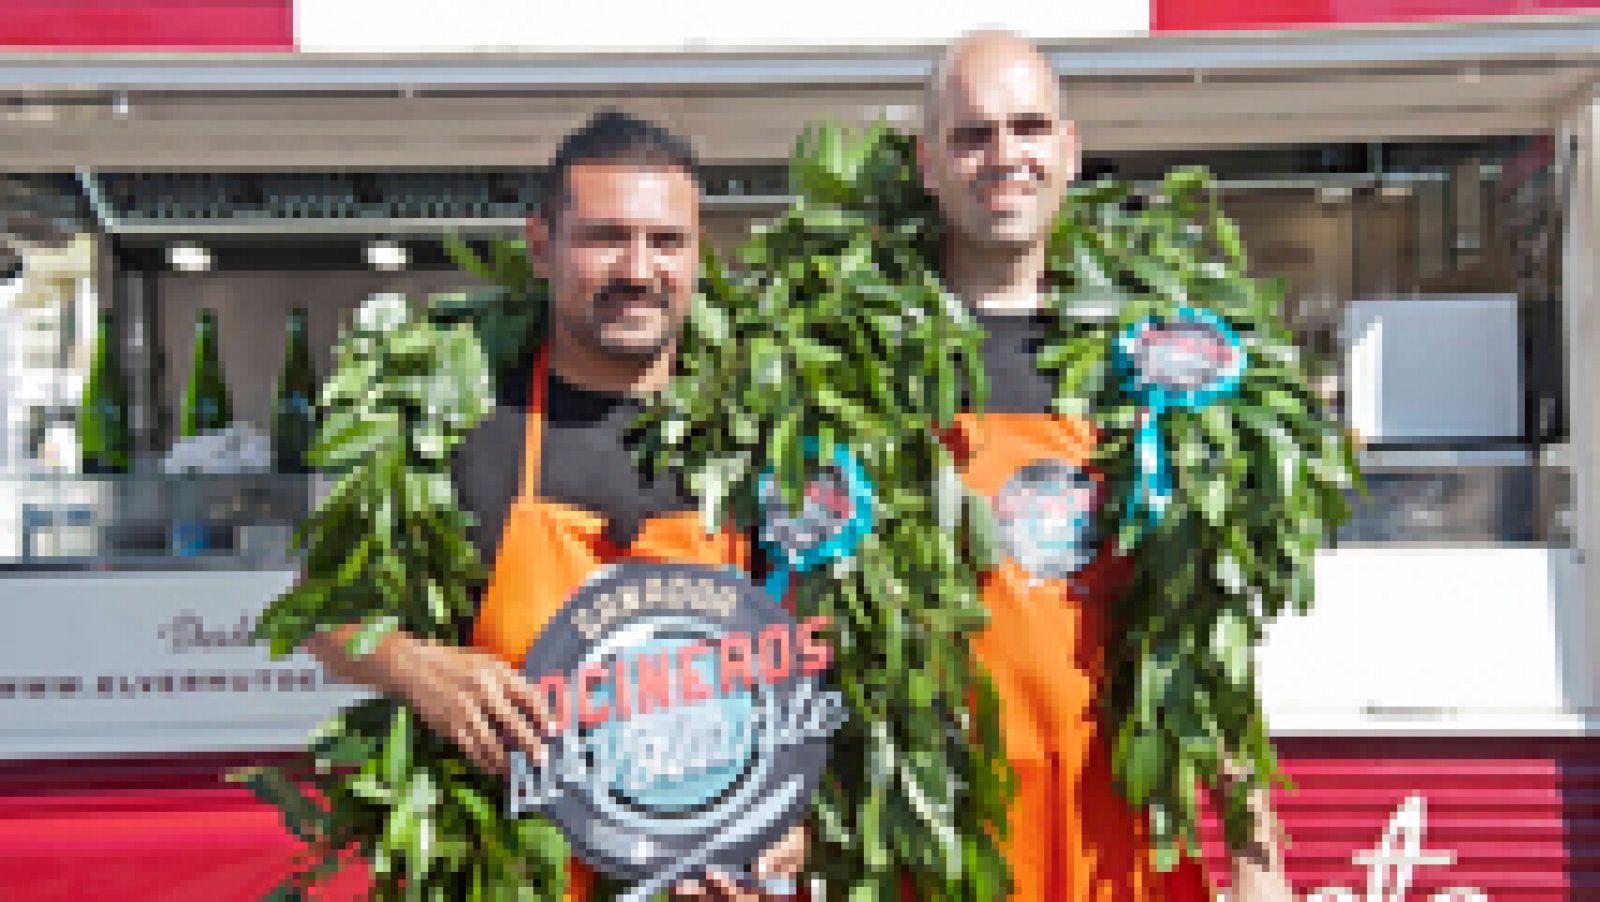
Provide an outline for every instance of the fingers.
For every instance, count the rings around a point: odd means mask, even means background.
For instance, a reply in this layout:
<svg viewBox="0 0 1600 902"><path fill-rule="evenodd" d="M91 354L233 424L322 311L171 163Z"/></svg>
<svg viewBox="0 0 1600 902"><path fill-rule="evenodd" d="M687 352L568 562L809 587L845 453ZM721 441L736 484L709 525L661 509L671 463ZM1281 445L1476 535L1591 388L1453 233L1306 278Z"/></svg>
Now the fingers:
<svg viewBox="0 0 1600 902"><path fill-rule="evenodd" d="M712 870L707 872L705 879L710 891L707 898L721 902L761 902L761 896L757 893L742 887L730 876L721 872Z"/></svg>
<svg viewBox="0 0 1600 902"><path fill-rule="evenodd" d="M752 890L740 886L734 878L719 871L709 870L701 880L683 880L673 886L674 898L686 900L710 900L710 902L762 902L763 896Z"/></svg>
<svg viewBox="0 0 1600 902"><path fill-rule="evenodd" d="M458 743L473 761L486 772L499 775L506 773L506 757L498 736L488 719L475 706L467 705L461 711L462 722L457 727Z"/></svg>
<svg viewBox="0 0 1600 902"><path fill-rule="evenodd" d="M802 870L808 847L808 835L804 823L794 826L781 838L761 854L753 868L756 877L763 880L769 877L784 877L792 881ZM687 900L712 900L716 902L761 902L772 897L741 885L730 875L715 870L707 872L702 880L684 880L675 885L673 890L675 897Z"/></svg>
<svg viewBox="0 0 1600 902"><path fill-rule="evenodd" d="M505 683L507 695L528 717L539 734L546 736L551 734L551 715L549 701L545 694L518 673L508 668Z"/></svg>
<svg viewBox="0 0 1600 902"><path fill-rule="evenodd" d="M803 868L807 850L807 834L803 823L794 826L781 838L762 853L755 863L754 870L758 877L777 875L792 877L798 874Z"/></svg>
<svg viewBox="0 0 1600 902"><path fill-rule="evenodd" d="M544 745L533 725L520 709L511 702L517 689L512 684L521 679L497 661L496 666L480 670L475 677L474 684L482 710L536 761L542 762L545 754ZM503 749L497 749L502 760L506 757Z"/></svg>

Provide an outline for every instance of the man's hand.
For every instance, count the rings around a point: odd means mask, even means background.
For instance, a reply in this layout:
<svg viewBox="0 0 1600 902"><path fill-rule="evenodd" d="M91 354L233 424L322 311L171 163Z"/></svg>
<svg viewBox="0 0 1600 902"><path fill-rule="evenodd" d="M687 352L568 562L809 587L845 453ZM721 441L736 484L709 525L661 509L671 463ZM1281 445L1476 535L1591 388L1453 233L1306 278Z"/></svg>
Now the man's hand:
<svg viewBox="0 0 1600 902"><path fill-rule="evenodd" d="M729 875L710 870L703 880L682 881L673 888L674 899L693 900L711 900L715 902L765 902L792 897L771 895L742 886ZM777 877L797 880L804 863L808 846L807 832L803 823L795 826L761 855L753 866L757 879Z"/></svg>
<svg viewBox="0 0 1600 902"><path fill-rule="evenodd" d="M1230 899L1234 902L1293 902L1293 894L1287 882L1281 874L1252 870L1241 873L1237 867Z"/></svg>
<svg viewBox="0 0 1600 902"><path fill-rule="evenodd" d="M1287 835L1271 809L1270 796L1264 787L1252 792L1248 804L1252 819L1252 835L1245 847L1229 849L1232 867L1232 887L1229 897L1233 902L1291 902L1293 895L1285 873L1283 849L1287 841ZM1242 780L1242 774L1232 760L1224 757L1224 779L1230 783Z"/></svg>
<svg viewBox="0 0 1600 902"><path fill-rule="evenodd" d="M346 654L342 643L354 630L348 626L317 635L306 647L325 667L346 679L407 702L436 734L451 740L480 768L495 775L508 773L507 741L512 741L538 762L546 755L539 731L549 719L545 701L539 692L500 659L478 651L444 645L399 632L387 636L371 654L357 661Z"/></svg>
<svg viewBox="0 0 1600 902"><path fill-rule="evenodd" d="M549 717L545 701L538 691L502 660L482 652L408 637L388 653L384 668L390 693L406 699L435 733L454 741L475 764L486 772L503 775L509 771L508 739L538 762L542 762L546 753L540 733Z"/></svg>

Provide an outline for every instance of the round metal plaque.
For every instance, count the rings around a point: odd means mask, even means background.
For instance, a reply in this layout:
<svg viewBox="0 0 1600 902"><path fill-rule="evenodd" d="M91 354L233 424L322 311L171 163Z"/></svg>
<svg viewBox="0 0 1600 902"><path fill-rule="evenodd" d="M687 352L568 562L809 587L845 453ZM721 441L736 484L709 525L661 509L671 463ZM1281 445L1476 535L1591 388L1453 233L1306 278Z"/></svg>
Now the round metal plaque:
<svg viewBox="0 0 1600 902"><path fill-rule="evenodd" d="M543 811L566 833L576 853L600 870L625 880L649 880L670 872L691 876L708 865L733 870L745 867L804 815L825 762L829 739L845 717L842 697L822 686L831 662L825 617L797 621L774 599L731 570L688 564L630 562L606 568L576 592L543 631L526 656L523 675L543 693L552 714L550 754L540 767L516 755L512 783L513 812L534 808Z"/></svg>

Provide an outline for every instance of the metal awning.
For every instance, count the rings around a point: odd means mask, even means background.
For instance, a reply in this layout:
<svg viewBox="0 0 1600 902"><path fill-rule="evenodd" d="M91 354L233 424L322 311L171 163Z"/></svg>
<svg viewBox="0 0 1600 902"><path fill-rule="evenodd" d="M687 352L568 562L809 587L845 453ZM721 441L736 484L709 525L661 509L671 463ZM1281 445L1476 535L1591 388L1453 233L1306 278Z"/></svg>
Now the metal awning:
<svg viewBox="0 0 1600 902"><path fill-rule="evenodd" d="M853 50L581 55L485 54L349 55L309 54L0 54L0 168L60 171L76 168L244 168L537 165L561 135L602 104L638 110L696 137L705 157L720 162L781 160L804 122L825 118L864 124L883 117L913 127L933 47ZM1525 132L1548 128L1600 78L1600 17L1573 17L1319 31L1182 35L1046 43L1090 151L1126 150Z"/></svg>
<svg viewBox="0 0 1600 902"><path fill-rule="evenodd" d="M406 87L416 90L508 89L605 90L657 87L764 87L920 83L937 48L902 48L595 54L440 53L405 55L288 53L0 53L0 91L75 91L89 89L154 91L195 90L359 90ZM1600 60L1600 17L1521 17L1513 19L1314 31L1232 32L1054 41L1043 46L1063 78L1186 73L1201 70L1301 70L1458 62Z"/></svg>

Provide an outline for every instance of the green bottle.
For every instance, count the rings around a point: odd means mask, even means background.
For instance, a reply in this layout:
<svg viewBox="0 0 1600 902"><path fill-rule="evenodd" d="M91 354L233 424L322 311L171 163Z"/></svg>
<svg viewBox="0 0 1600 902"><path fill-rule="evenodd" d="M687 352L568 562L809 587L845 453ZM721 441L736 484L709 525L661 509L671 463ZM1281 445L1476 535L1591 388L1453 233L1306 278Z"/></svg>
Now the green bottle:
<svg viewBox="0 0 1600 902"><path fill-rule="evenodd" d="M83 472L92 474L125 473L129 470L131 443L128 415L128 396L114 329L114 320L110 311L101 311L99 318L99 329L78 419L82 466Z"/></svg>
<svg viewBox="0 0 1600 902"><path fill-rule="evenodd" d="M190 437L206 431L222 429L232 421L231 403L221 367L218 350L214 314L208 309L200 312L197 322L192 366L180 407L179 437Z"/></svg>
<svg viewBox="0 0 1600 902"><path fill-rule="evenodd" d="M289 315L284 361L274 397L272 432L272 448L274 468L277 472L298 473L310 472L307 456L315 434L316 424L315 398L317 383L311 360L304 307L295 307Z"/></svg>

